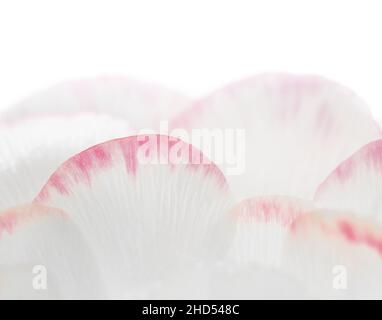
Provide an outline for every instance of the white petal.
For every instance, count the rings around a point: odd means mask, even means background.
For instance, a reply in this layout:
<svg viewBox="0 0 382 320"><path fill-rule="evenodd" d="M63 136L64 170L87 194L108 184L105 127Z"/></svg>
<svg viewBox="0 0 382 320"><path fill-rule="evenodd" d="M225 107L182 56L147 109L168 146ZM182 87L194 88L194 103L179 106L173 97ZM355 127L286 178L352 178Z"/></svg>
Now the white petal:
<svg viewBox="0 0 382 320"><path fill-rule="evenodd" d="M333 208L339 210L346 210L367 217L372 218L382 224L382 140L378 140L363 147L349 158L340 164L319 187L314 198L321 207Z"/></svg>
<svg viewBox="0 0 382 320"><path fill-rule="evenodd" d="M0 214L0 299L69 299L102 298L103 296L101 280L93 257L85 241L73 223L61 211L36 205L8 210Z"/></svg>
<svg viewBox="0 0 382 320"><path fill-rule="evenodd" d="M374 226L369 223L354 219L347 215L340 215L330 212L319 212L304 216L295 222L285 247L283 263L286 270L292 275L307 284L310 293L317 298L358 299L372 298L382 299L382 228Z"/></svg>
<svg viewBox="0 0 382 320"><path fill-rule="evenodd" d="M103 276L107 281L109 293L115 297L130 297L153 294L151 288L159 287L166 291L168 277L192 272L193 267L207 259L213 259L226 249L229 233L228 211L232 205L232 199L222 174L213 164L205 163L200 152L177 139L156 135L146 135L114 140L94 147L75 156L61 166L53 175L36 200L37 202L57 207L69 212L76 223L82 230L97 256L98 263L103 266ZM179 296L177 290L183 291L181 287L175 287L171 297Z"/></svg>
<svg viewBox="0 0 382 320"><path fill-rule="evenodd" d="M350 155L361 146L381 136L381 131L371 116L364 103L348 89L320 77L270 74L256 77L227 87L196 103L195 106L174 120L172 128L201 129L206 128L214 131L215 135L226 135L231 130L245 129L245 139L238 135L233 137L234 145L226 137L223 143L223 147L217 146L218 151L214 150L210 151L205 141L191 141L210 157L216 164L221 166L233 190L242 198L259 195L277 194L311 199L317 186L338 163ZM230 158L221 153L232 154ZM237 171L236 166L245 169ZM245 142L245 148L240 149ZM211 139L213 145L216 140Z"/></svg>
<svg viewBox="0 0 382 320"><path fill-rule="evenodd" d="M35 118L0 126L0 210L28 203L34 198L53 172L65 160L75 154L98 143L111 139L125 136L131 134L131 130L124 121L104 115L84 114L76 116L58 116Z"/></svg>
<svg viewBox="0 0 382 320"><path fill-rule="evenodd" d="M3 119L6 121L12 121L27 117L39 117L43 116L76 114L86 112L92 112L108 114L118 118L122 118L126 120L131 128L140 129L146 128L157 130L158 121L167 121L177 113L190 105L190 100L182 95L155 85L131 80L123 77L113 76L103 76L105 77L88 78L62 83L43 91L28 98L4 112Z"/></svg>
<svg viewBox="0 0 382 320"><path fill-rule="evenodd" d="M211 289L213 298L236 299L286 299L309 298L304 283L297 280L283 269L282 258L284 244L288 236L289 229L295 220L313 208L313 204L299 199L276 196L266 196L247 199L238 204L231 212L236 226L234 237L225 260L212 271Z"/></svg>
<svg viewBox="0 0 382 320"><path fill-rule="evenodd" d="M256 197L244 200L239 205L234 208L233 212L236 228L234 239L230 248L229 254L230 260L241 266L246 266L255 263L261 266L276 268L280 267L280 262L283 246L289 230L290 225L300 216L314 209L313 204L303 200L292 198L276 196L267 196L265 197Z"/></svg>

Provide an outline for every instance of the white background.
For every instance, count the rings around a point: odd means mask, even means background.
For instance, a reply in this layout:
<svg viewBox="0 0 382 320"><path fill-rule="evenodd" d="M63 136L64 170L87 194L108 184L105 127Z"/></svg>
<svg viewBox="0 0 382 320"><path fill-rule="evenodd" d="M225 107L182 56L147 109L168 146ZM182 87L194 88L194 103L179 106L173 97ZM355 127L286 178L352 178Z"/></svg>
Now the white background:
<svg viewBox="0 0 382 320"><path fill-rule="evenodd" d="M228 82L258 73L269 71L283 71L297 73L313 73L325 76L349 86L367 101L378 119L382 120L382 5L380 0L370 1L364 0L270 1L223 1L196 0L188 1L137 1L27 0L0 0L0 109L17 101L29 94L63 80L93 75L120 74L158 83L183 92L191 96L200 96Z"/></svg>

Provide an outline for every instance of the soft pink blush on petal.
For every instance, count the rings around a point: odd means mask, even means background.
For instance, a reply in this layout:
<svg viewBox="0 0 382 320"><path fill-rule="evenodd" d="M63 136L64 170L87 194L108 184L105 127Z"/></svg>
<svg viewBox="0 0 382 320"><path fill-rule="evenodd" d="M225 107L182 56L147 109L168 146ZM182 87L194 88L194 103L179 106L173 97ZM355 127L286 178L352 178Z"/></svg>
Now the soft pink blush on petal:
<svg viewBox="0 0 382 320"><path fill-rule="evenodd" d="M42 91L7 109L2 116L3 121L11 122L20 118L41 117L56 115L75 115L89 112L107 114L125 120L131 128L136 130L145 129L158 130L159 121L167 121L177 113L191 105L191 101L182 95L156 85L133 80L120 76L103 76L94 78L86 78L58 84L51 88Z"/></svg>
<svg viewBox="0 0 382 320"><path fill-rule="evenodd" d="M363 299L367 298L382 299L382 227L352 217L348 214L341 215L337 213L320 211L307 216L303 216L293 224L290 235L285 247L283 262L285 269L295 277L306 283L312 295L319 298Z"/></svg>
<svg viewBox="0 0 382 320"><path fill-rule="evenodd" d="M70 213L73 220L78 225L95 252L99 264L103 266L102 274L107 281L109 295L116 297L190 297L194 289L207 284L200 278L199 283L190 283L194 288L183 286L190 274L198 273L198 267L203 261L216 259L226 250L231 228L228 212L234 203L224 177L218 168L190 145L171 137L156 135L146 135L113 140L93 147L73 157L63 164L52 176L37 198L36 202L60 208Z"/></svg>
<svg viewBox="0 0 382 320"><path fill-rule="evenodd" d="M74 116L53 116L21 120L12 123L0 126L0 210L24 204L31 202L52 173L57 169L60 164L73 155L87 148L110 139L121 137L131 134L132 130L126 125L125 121L105 115L85 114Z"/></svg>
<svg viewBox="0 0 382 320"><path fill-rule="evenodd" d="M314 198L318 204L323 207L348 210L354 213L368 217L382 223L382 140L377 140L366 145L340 164L319 187Z"/></svg>
<svg viewBox="0 0 382 320"><path fill-rule="evenodd" d="M226 138L223 152L233 153L237 163L245 161L244 170L227 175L235 164L229 163L227 158L220 160L220 154L212 150L202 141L191 141L197 146L222 168L232 188L241 199L253 196L277 194L312 199L317 186L338 163L346 158L363 145L382 136L380 129L372 117L364 102L351 91L338 84L320 77L278 74L266 74L228 86L195 103L193 107L176 118L172 123L172 128L200 129L205 128L219 130L225 135L229 129L244 129L245 139L241 138L232 145ZM245 143L245 150L237 150L241 143Z"/></svg>
<svg viewBox="0 0 382 320"><path fill-rule="evenodd" d="M229 257L233 261L239 265L246 265L256 263L263 266L275 268L279 267L283 244L287 235L290 225L299 217L314 209L313 203L301 199L279 196L264 196L262 197L256 197L244 200L235 207L232 212L235 221L236 229L234 240L230 248Z"/></svg>
<svg viewBox="0 0 382 320"><path fill-rule="evenodd" d="M314 208L312 203L300 199L278 196L266 196L247 199L238 204L231 213L236 226L234 237L225 260L213 270L212 281L213 298L238 299L285 299L308 298L307 292L302 283L285 272L282 267L282 256L284 243L288 236L289 229L294 221Z"/></svg>
<svg viewBox="0 0 382 320"><path fill-rule="evenodd" d="M95 261L87 244L75 226L64 213L58 210L37 205L8 209L0 214L0 299L72 299L103 298L103 287ZM35 279L40 276L44 278L46 274L46 289L35 286L44 285L44 280Z"/></svg>

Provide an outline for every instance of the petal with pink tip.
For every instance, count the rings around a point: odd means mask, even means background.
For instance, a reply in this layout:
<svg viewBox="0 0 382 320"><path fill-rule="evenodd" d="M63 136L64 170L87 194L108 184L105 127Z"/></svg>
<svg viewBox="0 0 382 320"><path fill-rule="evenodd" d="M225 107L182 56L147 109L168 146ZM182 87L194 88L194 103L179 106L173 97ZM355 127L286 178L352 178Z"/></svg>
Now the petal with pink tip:
<svg viewBox="0 0 382 320"><path fill-rule="evenodd" d="M185 273L195 265L202 263L204 258L218 257L226 248L230 229L228 212L232 205L232 199L224 178L220 170L193 147L177 139L166 136L154 135L141 135L107 142L89 149L73 157L62 165L52 176L37 198L36 202L60 208L71 213L72 218L80 228L96 254L98 263L103 266L103 275L106 280L109 292L116 297L150 296L152 288L161 288L164 292L167 287L165 278ZM170 296L178 297L176 286Z"/></svg>
<svg viewBox="0 0 382 320"><path fill-rule="evenodd" d="M96 264L89 247L75 226L65 214L58 210L37 205L11 209L0 213L0 299L76 299L103 298L103 287Z"/></svg>
<svg viewBox="0 0 382 320"><path fill-rule="evenodd" d="M319 187L316 192L315 199L320 206L340 210L346 210L351 211L355 214L363 215L374 219L382 224L382 140L377 140L366 145L359 150L339 165Z"/></svg>
<svg viewBox="0 0 382 320"><path fill-rule="evenodd" d="M276 194L312 199L317 186L338 163L346 158L364 144L381 137L381 131L363 102L347 88L320 77L276 74L266 74L227 87L198 102L190 109L172 121L172 128L201 129L210 129L209 135L204 133L203 140L194 138L191 142L208 155L216 164L221 166L232 188L242 198L259 195ZM244 130L244 136L234 130ZM230 133L229 129L233 129L236 134Z"/></svg>
<svg viewBox="0 0 382 320"><path fill-rule="evenodd" d="M102 76L104 77L87 78L61 83L51 88L45 90L26 99L20 103L8 109L3 116L3 120L7 121L11 121L27 117L36 117L56 115L67 115L87 112L107 114L118 118L122 118L126 120L131 128L140 129L150 129L157 130L158 121L167 121L177 113L181 111L190 105L190 100L182 95L152 84L132 80L119 76Z"/></svg>
<svg viewBox="0 0 382 320"><path fill-rule="evenodd" d="M232 215L236 229L225 260L211 270L211 297L215 299L288 299L309 298L304 284L298 281L283 270L281 262L284 242L287 237L289 228L298 217L313 208L313 204L299 199L277 196L253 197L242 201L232 211Z"/></svg>
<svg viewBox="0 0 382 320"><path fill-rule="evenodd" d="M368 222L353 218L349 214L343 215L336 213L320 211L312 214L303 216L292 225L291 232L285 247L283 262L284 268L291 274L301 281L307 284L310 293L314 296L320 298L360 299L371 298L382 299L382 227L373 225Z"/></svg>
<svg viewBox="0 0 382 320"><path fill-rule="evenodd" d="M84 115L73 116L37 118L20 121L10 124L0 126L0 210L24 204L31 202L52 173L56 170L61 163L75 154L98 143L115 138L121 137L131 134L131 130L124 121L105 115L83 114Z"/></svg>
<svg viewBox="0 0 382 320"><path fill-rule="evenodd" d="M221 265L213 269L211 280L212 298L237 299L292 299L309 297L303 283L296 280L282 269L282 256L284 243L287 238L290 227L297 218L313 209L313 204L304 200L280 196L265 196L246 199L237 205L231 212L236 228L233 240L229 248L228 255Z"/></svg>
<svg viewBox="0 0 382 320"><path fill-rule="evenodd" d="M238 265L247 266L255 263L261 266L276 268L280 267L280 261L284 242L291 224L302 215L314 209L313 203L295 198L276 196L266 196L246 199L237 205L232 212L235 221L236 229L234 237L229 253L229 258Z"/></svg>

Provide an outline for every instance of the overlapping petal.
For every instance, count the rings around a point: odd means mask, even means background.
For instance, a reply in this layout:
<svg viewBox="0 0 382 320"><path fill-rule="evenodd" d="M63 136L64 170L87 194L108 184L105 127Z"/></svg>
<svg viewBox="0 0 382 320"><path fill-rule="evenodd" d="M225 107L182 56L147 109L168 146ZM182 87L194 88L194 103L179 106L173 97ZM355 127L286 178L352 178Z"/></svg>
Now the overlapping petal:
<svg viewBox="0 0 382 320"><path fill-rule="evenodd" d="M364 144L381 137L381 131L369 112L363 101L347 88L321 77L277 74L266 74L231 85L214 93L210 96L195 103L193 107L176 118L172 124L174 128L224 130L245 129L245 154L237 155L245 158L245 172L226 176L233 189L241 199L253 196L277 194L311 199L318 185L337 164L349 156ZM209 149L205 146L195 144L219 165L220 161L214 157L215 153L209 154ZM232 164L221 162L225 173ZM238 143L232 147L238 147Z"/></svg>
<svg viewBox="0 0 382 320"><path fill-rule="evenodd" d="M157 130L158 122L164 120L168 121L178 112L188 107L191 102L187 97L157 85L129 79L121 76L105 76L93 78L86 78L58 84L51 88L42 91L28 98L5 111L1 118L8 123L22 118L63 115L69 115L88 112L106 114L126 120L130 128L138 130L145 128Z"/></svg>
<svg viewBox="0 0 382 320"><path fill-rule="evenodd" d="M26 100L3 114L0 120L0 210L35 200L33 205L4 211L0 216L0 296L7 298L223 298L227 299L288 298L382 298L382 284L381 169L381 131L362 101L348 89L321 77L273 74L256 77L225 88L192 104L187 98L166 90L116 77L80 80L59 85ZM210 138L222 138L212 149L207 140L185 142L167 135L134 135L141 129L158 129L159 121L171 119L171 129L185 129L191 138L194 129ZM29 285L31 268L36 264L46 266L53 274L53 284L48 291L35 291ZM245 157L243 171L236 174L229 168L241 157ZM241 128L246 135L234 137L225 135ZM213 153L221 147L224 156Z"/></svg>
<svg viewBox="0 0 382 320"><path fill-rule="evenodd" d="M106 282L109 295L113 297L155 296L160 289L162 297L169 290L166 279L176 277L184 280L183 274L193 273L196 267L206 258L214 260L226 250L230 229L228 213L234 202L224 177L218 168L193 147L177 139L158 135L144 135L114 140L93 147L73 157L66 162L54 173L40 193L35 202L61 209L69 213L72 219L79 227L95 253L98 265L102 266L102 275ZM182 285L179 281L172 296L182 296Z"/></svg>
<svg viewBox="0 0 382 320"><path fill-rule="evenodd" d="M43 185L62 162L79 152L96 144L111 139L128 135L132 133L132 129L128 127L125 121L107 115L83 114L82 115L54 116L41 117L22 120L7 124L0 125L0 210L28 203L32 201Z"/></svg>
<svg viewBox="0 0 382 320"><path fill-rule="evenodd" d="M240 265L249 265L254 263L271 268L279 267L283 245L289 229L296 219L307 212L313 210L314 204L308 201L295 198L276 196L264 196L262 197L256 197L244 200L233 209L232 214L234 216L236 229L235 236L230 248L229 256L231 260Z"/></svg>
<svg viewBox="0 0 382 320"><path fill-rule="evenodd" d="M81 233L72 221L62 211L38 205L34 205L6 210L0 214L0 299L94 299L105 298L102 280L90 248L87 244Z"/></svg>
<svg viewBox="0 0 382 320"><path fill-rule="evenodd" d="M364 146L350 157L338 165L335 169L319 187L315 196L315 200L320 206L340 210L347 210L356 214L372 218L382 224L382 140L377 140Z"/></svg>
<svg viewBox="0 0 382 320"><path fill-rule="evenodd" d="M313 203L295 198L276 196L264 196L247 199L239 203L231 212L235 229L234 236L225 259L214 270L211 282L211 294L214 298L235 299L287 299L306 298L310 297L303 281L300 281L287 272L283 264L284 245L290 231L290 227L301 217L314 208Z"/></svg>
<svg viewBox="0 0 382 320"><path fill-rule="evenodd" d="M319 211L302 217L295 222L285 246L283 262L283 267L296 278L305 283L309 289L309 293L315 298L366 299L382 299L382 228L374 223L357 219L347 212L341 214Z"/></svg>

